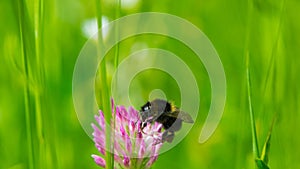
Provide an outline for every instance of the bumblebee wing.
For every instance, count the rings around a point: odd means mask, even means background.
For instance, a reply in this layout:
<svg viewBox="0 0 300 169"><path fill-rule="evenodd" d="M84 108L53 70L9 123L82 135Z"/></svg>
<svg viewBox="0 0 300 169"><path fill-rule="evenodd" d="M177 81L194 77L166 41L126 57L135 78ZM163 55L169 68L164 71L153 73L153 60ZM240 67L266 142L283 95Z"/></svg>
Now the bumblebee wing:
<svg viewBox="0 0 300 169"><path fill-rule="evenodd" d="M190 114L187 113L182 111L178 111L179 113L178 114L178 118L182 119L184 122L189 123L194 123L194 121L190 115Z"/></svg>
<svg viewBox="0 0 300 169"><path fill-rule="evenodd" d="M188 123L194 123L194 121L190 115L190 114L187 113L183 111L177 110L175 110L175 111L164 114L167 116L176 118L180 119L185 122Z"/></svg>

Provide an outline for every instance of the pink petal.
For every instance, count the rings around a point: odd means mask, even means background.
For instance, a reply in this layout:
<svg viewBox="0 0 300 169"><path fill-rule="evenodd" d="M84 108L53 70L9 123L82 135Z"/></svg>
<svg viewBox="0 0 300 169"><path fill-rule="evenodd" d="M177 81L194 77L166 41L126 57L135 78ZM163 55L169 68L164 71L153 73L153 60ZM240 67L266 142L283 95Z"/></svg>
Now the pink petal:
<svg viewBox="0 0 300 169"><path fill-rule="evenodd" d="M114 153L119 156L124 156L127 154L125 152L121 147L119 143L120 142L115 142L114 145Z"/></svg>
<svg viewBox="0 0 300 169"><path fill-rule="evenodd" d="M105 132L100 131L98 127L94 124L92 124L92 128L94 129L93 136L98 136L103 134Z"/></svg>
<svg viewBox="0 0 300 169"><path fill-rule="evenodd" d="M114 159L117 163L122 164L123 162L124 161L120 158L121 157L115 154L114 155Z"/></svg>
<svg viewBox="0 0 300 169"><path fill-rule="evenodd" d="M124 137L127 137L125 138L126 150L130 156L132 153L132 145L130 137L128 135Z"/></svg>
<svg viewBox="0 0 300 169"><path fill-rule="evenodd" d="M96 147L101 154L105 155L105 147L96 143Z"/></svg>
<svg viewBox="0 0 300 169"><path fill-rule="evenodd" d="M106 164L104 159L101 157L96 155L92 155L92 159L93 157L95 162L98 166L105 168Z"/></svg>
<svg viewBox="0 0 300 169"><path fill-rule="evenodd" d="M94 139L93 139L95 143L103 147L105 146L105 135L104 131L100 131L97 127L96 125L92 124L92 126L94 130L93 134L92 134L94 137Z"/></svg>
<svg viewBox="0 0 300 169"><path fill-rule="evenodd" d="M137 111L132 107L130 105L129 110L130 118L129 116L130 120L135 121L139 120L139 115L138 111Z"/></svg>
<svg viewBox="0 0 300 169"><path fill-rule="evenodd" d="M152 147L150 158L147 164L147 167L149 167L157 160L158 156L158 152L162 145L162 143L158 144Z"/></svg>
<svg viewBox="0 0 300 169"><path fill-rule="evenodd" d="M161 132L162 126L162 124L155 122L153 128L154 131Z"/></svg>
<svg viewBox="0 0 300 169"><path fill-rule="evenodd" d="M126 132L123 126L120 126L121 137L122 136L124 138L126 134Z"/></svg>
<svg viewBox="0 0 300 169"><path fill-rule="evenodd" d="M123 162L124 166L128 167L130 162L130 161L129 157L124 157Z"/></svg>
<svg viewBox="0 0 300 169"><path fill-rule="evenodd" d="M132 137L133 138L135 134L136 124L134 123L136 122L130 121L129 125L128 129L129 127L129 131L130 137Z"/></svg>
<svg viewBox="0 0 300 169"><path fill-rule="evenodd" d="M127 111L124 106L119 106L120 108L120 113L122 117L122 120L127 122L128 120L129 122L129 116Z"/></svg>
<svg viewBox="0 0 300 169"><path fill-rule="evenodd" d="M150 168L153 163L157 160L158 156L153 156L151 157L150 158L150 159L147 163L147 167Z"/></svg>
<svg viewBox="0 0 300 169"><path fill-rule="evenodd" d="M139 146L141 147L139 147L138 158L143 158L146 150L145 143L143 140Z"/></svg>
<svg viewBox="0 0 300 169"><path fill-rule="evenodd" d="M99 116L95 116L95 118L99 125L102 130L105 130L105 121L103 112L100 110L99 112Z"/></svg>

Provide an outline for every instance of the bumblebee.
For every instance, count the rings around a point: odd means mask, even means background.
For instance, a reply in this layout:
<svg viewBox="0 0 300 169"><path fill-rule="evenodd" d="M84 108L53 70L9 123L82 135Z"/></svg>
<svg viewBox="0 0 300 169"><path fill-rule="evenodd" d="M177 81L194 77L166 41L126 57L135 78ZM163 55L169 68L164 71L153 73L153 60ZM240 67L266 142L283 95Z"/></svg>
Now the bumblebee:
<svg viewBox="0 0 300 169"><path fill-rule="evenodd" d="M177 107L173 104L167 101L160 99L156 99L150 102L149 101L141 107L140 114L142 120L141 127L142 131L147 125L147 123L152 123L156 121L156 122L161 123L164 129L164 132L162 136L162 142L166 141L170 143L174 140L175 132L180 130L182 126L182 122L190 123L194 123L194 122L191 116L187 113L182 111Z"/></svg>

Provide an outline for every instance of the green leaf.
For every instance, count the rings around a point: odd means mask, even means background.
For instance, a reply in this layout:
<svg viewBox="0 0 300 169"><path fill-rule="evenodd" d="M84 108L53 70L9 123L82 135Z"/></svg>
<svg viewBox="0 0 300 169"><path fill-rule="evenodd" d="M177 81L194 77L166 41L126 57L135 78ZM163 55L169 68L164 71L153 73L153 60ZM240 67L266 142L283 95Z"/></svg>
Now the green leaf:
<svg viewBox="0 0 300 169"><path fill-rule="evenodd" d="M268 166L263 160L259 159L255 159L256 164L259 169L270 169Z"/></svg>
<svg viewBox="0 0 300 169"><path fill-rule="evenodd" d="M265 142L262 150L261 157L260 157L263 162L267 164L268 164L268 159L269 159L268 157L270 149L270 148L271 132L271 130L268 134L267 138Z"/></svg>
<svg viewBox="0 0 300 169"><path fill-rule="evenodd" d="M265 142L264 144L260 158L265 164L268 164L268 159L269 161L268 154L269 156L270 147L271 135L274 124L276 117L276 113L274 117L270 128Z"/></svg>

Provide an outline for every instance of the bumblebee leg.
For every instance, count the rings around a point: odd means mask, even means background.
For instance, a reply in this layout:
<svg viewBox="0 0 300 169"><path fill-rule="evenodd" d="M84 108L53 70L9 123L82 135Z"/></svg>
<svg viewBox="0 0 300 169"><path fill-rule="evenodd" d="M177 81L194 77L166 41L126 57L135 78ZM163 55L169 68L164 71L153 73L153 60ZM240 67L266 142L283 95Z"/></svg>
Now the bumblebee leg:
<svg viewBox="0 0 300 169"><path fill-rule="evenodd" d="M181 129L182 125L182 120L181 119L177 119L172 125L169 129L170 133L172 130L172 132L179 131Z"/></svg>
<svg viewBox="0 0 300 169"><path fill-rule="evenodd" d="M146 134L143 130L147 125L147 123L152 123L153 122L152 119L147 119L149 120L146 120L140 123L140 128L142 132L142 133Z"/></svg>
<svg viewBox="0 0 300 169"><path fill-rule="evenodd" d="M140 128L142 133L145 134L147 134L142 130L147 126L147 122L143 122L141 123L140 124Z"/></svg>
<svg viewBox="0 0 300 169"><path fill-rule="evenodd" d="M164 143L165 139L163 138L166 138L168 134L168 131L166 129L162 135L162 139Z"/></svg>
<svg viewBox="0 0 300 169"><path fill-rule="evenodd" d="M170 143L173 141L175 135L173 131L165 131L162 136L162 142L165 142L166 141Z"/></svg>
<svg viewBox="0 0 300 169"><path fill-rule="evenodd" d="M142 130L147 126L147 122L143 122L139 124L141 125L140 126L141 130Z"/></svg>

